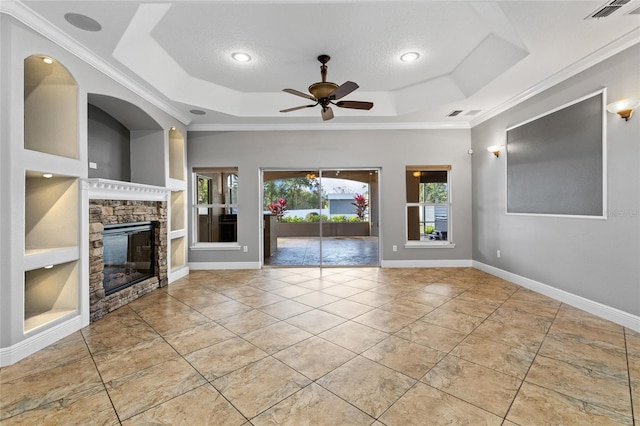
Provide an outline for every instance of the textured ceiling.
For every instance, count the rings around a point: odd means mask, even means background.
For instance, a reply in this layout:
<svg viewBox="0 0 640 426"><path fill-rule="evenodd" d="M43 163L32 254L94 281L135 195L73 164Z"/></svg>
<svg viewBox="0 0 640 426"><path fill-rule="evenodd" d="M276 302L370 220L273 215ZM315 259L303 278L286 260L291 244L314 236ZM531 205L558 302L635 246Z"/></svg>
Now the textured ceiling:
<svg viewBox="0 0 640 426"><path fill-rule="evenodd" d="M344 126L382 128L468 126L508 105L593 62L640 41L640 15L628 13L640 6L640 0L633 0L610 17L598 20L584 18L602 5L603 1L558 0L550 1L378 1L346 0L160 1L153 3L134 1L10 1L1 6L30 26L47 25L47 34L101 61L137 90L156 98L163 107L194 128L292 127L301 128ZM285 87L305 92L310 84L320 80L318 54L331 54L327 80L340 84L351 79L361 87L343 99L375 102L371 111L334 108L335 119L323 124L318 107L282 114L279 110L309 102L281 91ZM82 13L102 23L102 32L88 32L71 26L64 18L66 12ZM246 51L254 59L248 63L235 63L230 56L234 51ZM419 61L403 64L398 57L405 51L420 52ZM453 110L463 110L458 117L446 117ZM205 110L205 115L192 115L191 109Z"/></svg>

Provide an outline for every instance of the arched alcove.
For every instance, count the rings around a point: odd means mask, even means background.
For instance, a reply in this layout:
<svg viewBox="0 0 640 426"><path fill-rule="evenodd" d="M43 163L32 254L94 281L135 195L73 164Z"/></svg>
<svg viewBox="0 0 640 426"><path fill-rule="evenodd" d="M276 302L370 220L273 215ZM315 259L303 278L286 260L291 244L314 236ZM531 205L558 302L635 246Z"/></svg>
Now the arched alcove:
<svg viewBox="0 0 640 426"><path fill-rule="evenodd" d="M165 186L165 139L163 127L143 109L127 101L108 95L89 93L88 98L88 141L89 177L123 181L161 186Z"/></svg>
<svg viewBox="0 0 640 426"><path fill-rule="evenodd" d="M24 60L24 148L50 154L78 159L78 85L69 71L57 60L45 55L31 55Z"/></svg>

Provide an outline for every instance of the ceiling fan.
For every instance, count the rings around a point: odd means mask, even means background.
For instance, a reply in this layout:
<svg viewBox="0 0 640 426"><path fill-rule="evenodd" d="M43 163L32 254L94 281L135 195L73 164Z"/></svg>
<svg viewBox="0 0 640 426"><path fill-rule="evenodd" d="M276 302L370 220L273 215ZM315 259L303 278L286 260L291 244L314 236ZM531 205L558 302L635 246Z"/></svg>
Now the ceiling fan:
<svg viewBox="0 0 640 426"><path fill-rule="evenodd" d="M331 57L327 55L320 55L317 59L322 64L320 68L322 80L309 86L308 90L311 95L302 92L294 89L284 89L282 91L311 100L314 104L300 106L281 110L280 112L284 113L320 105L322 108L321 116L324 121L332 119L334 115L330 105L335 105L342 108L369 110L373 107L373 102L353 101L340 101L338 100L354 91L359 87L355 82L348 81L339 86L334 83L326 81L327 65Z"/></svg>

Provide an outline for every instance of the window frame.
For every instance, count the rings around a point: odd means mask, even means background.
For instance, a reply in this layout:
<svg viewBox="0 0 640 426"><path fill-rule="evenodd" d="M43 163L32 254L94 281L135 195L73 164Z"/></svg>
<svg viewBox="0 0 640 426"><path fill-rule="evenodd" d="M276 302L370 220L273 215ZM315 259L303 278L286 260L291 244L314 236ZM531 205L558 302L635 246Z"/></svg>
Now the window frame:
<svg viewBox="0 0 640 426"><path fill-rule="evenodd" d="M236 165L226 167L193 167L191 171L192 187L191 217L193 225L191 231L191 238L192 244L190 248L196 250L240 250L241 247L238 240L238 236L236 234L236 241L230 242L202 242L198 241L199 231L199 225L198 220L199 214L198 210L202 208L211 209L223 209L227 212L232 212L237 215L239 210L238 196L239 190L239 169ZM231 187L226 182L223 182L223 190L225 194L224 203L199 203L199 180L208 172L221 173L225 176L235 175L235 182L236 186L235 193L235 200L227 200L231 194ZM237 223L235 228L240 229Z"/></svg>
<svg viewBox="0 0 640 426"><path fill-rule="evenodd" d="M453 212L452 170L451 165L414 165L405 167L405 204L404 208L405 226L405 248L454 248L452 212ZM409 207L416 207L422 208L426 207L433 207L437 206L447 206L447 240L409 240ZM429 172L432 171L447 171L447 203L437 203L411 202L407 201L407 180L406 175L410 172Z"/></svg>

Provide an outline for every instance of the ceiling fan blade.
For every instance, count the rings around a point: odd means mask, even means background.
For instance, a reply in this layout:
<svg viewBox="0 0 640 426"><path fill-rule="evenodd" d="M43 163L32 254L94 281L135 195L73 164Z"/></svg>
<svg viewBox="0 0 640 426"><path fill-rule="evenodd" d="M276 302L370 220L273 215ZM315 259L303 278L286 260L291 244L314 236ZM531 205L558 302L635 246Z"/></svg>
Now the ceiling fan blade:
<svg viewBox="0 0 640 426"><path fill-rule="evenodd" d="M282 113L284 113L298 110L302 109L316 106L318 104L315 104L311 105L307 105L295 107L290 108L282 110L279 111Z"/></svg>
<svg viewBox="0 0 640 426"><path fill-rule="evenodd" d="M356 83L351 81L347 81L341 85L336 88L328 97L332 100L338 100L354 91L360 87Z"/></svg>
<svg viewBox="0 0 640 426"><path fill-rule="evenodd" d="M327 106L322 109L322 119L325 121L330 120L335 117L334 116L333 112L331 107Z"/></svg>
<svg viewBox="0 0 640 426"><path fill-rule="evenodd" d="M343 108L369 110L373 107L373 103L371 102L355 101L340 101L335 103L336 106Z"/></svg>
<svg viewBox="0 0 640 426"><path fill-rule="evenodd" d="M284 92L299 96L304 98L309 99L313 101L316 101L316 98L310 95L294 89L292 89L286 88L288 89L283 89Z"/></svg>

